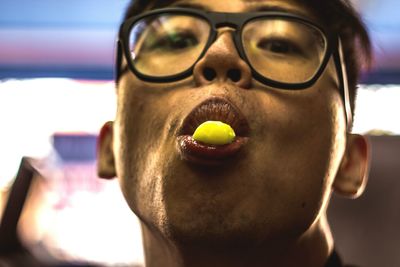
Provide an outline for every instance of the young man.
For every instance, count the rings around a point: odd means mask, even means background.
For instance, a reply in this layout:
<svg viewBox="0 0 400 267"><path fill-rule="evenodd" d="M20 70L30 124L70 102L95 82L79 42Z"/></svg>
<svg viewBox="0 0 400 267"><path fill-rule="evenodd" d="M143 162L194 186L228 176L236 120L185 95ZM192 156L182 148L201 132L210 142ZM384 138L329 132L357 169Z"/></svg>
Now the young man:
<svg viewBox="0 0 400 267"><path fill-rule="evenodd" d="M119 34L117 65L117 83L118 109L115 121L106 123L100 134L98 173L101 177L110 178L117 176L128 204L141 221L144 243L146 266L205 266L232 267L251 266L308 267L343 266L334 251L334 244L326 218L326 211L332 191L351 197L360 195L366 183L369 155L367 140L362 136L350 133L360 55L369 58L369 38L351 6L339 0L320 1L316 0L228 0L136 1L130 8ZM237 135L232 143L219 145L193 140L192 133L204 121L219 121L229 124Z"/></svg>

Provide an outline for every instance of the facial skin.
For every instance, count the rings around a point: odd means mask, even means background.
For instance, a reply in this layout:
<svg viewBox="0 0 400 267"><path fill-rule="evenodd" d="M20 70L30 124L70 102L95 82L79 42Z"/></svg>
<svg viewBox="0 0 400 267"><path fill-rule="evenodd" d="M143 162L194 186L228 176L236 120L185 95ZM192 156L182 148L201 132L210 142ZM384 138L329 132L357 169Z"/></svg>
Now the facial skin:
<svg viewBox="0 0 400 267"><path fill-rule="evenodd" d="M333 246L325 220L325 213L332 189L348 195L357 195L364 186L368 155L365 139L360 136L346 134L346 121L334 64L332 59L319 80L310 88L298 91L282 90L266 86L254 80L246 63L239 57L231 37L231 28L221 28L217 39L197 65L192 76L179 82L165 84L144 82L128 71L120 79L117 90L118 98L118 110L115 122L106 125L101 141L99 174L103 176L118 176L127 203L142 222L148 266L158 266L149 259L162 255L170 259L171 266L196 266L188 260L207 248L228 254L239 247L263 251L264 259L282 266L292 266L288 262L280 263L277 255L303 247L314 251L316 255L313 260L304 260L305 266L322 266ZM185 118L196 105L212 97L218 97L229 100L237 106L249 122L249 141L235 158L224 164L209 168L193 165L182 159L177 146L178 132ZM260 6L277 6L312 17L306 8L293 1L196 0L178 2L186 4L200 4L213 11L228 12L245 12ZM214 69L218 76L209 82L202 73L205 67ZM232 81L227 73L232 67L241 71L240 81ZM159 248L155 250L155 243L159 243ZM209 262L216 257L210 255ZM216 266L223 266L221 261Z"/></svg>

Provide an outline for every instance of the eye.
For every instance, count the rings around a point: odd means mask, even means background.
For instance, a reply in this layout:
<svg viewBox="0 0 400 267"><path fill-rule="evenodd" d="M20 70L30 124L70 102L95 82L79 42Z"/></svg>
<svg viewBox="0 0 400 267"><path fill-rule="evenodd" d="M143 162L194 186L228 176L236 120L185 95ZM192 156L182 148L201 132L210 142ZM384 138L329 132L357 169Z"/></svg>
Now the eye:
<svg viewBox="0 0 400 267"><path fill-rule="evenodd" d="M281 39L277 39L265 38L260 40L257 44L257 48L259 48L263 50L277 54L283 54L294 53L299 51L298 47L290 41L289 40Z"/></svg>
<svg viewBox="0 0 400 267"><path fill-rule="evenodd" d="M167 33L154 39L152 43L149 45L149 49L154 49L177 50L181 50L196 46L199 43L197 38L193 33L189 32L170 32L172 33Z"/></svg>
<svg viewBox="0 0 400 267"><path fill-rule="evenodd" d="M195 46L198 44L198 41L196 37L191 33L178 33L171 36L170 41L171 48L182 49L190 47Z"/></svg>

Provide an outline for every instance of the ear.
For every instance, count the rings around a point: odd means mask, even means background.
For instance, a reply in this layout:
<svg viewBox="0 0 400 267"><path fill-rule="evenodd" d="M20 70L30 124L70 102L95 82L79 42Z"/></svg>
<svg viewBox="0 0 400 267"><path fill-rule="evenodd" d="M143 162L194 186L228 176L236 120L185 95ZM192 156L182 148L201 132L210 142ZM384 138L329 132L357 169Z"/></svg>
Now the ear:
<svg viewBox="0 0 400 267"><path fill-rule="evenodd" d="M370 148L369 143L366 137L358 134L348 134L347 141L346 150L341 163L340 167L333 184L333 188L335 192L343 196L351 198L358 198L362 193L367 183L370 163Z"/></svg>
<svg viewBox="0 0 400 267"><path fill-rule="evenodd" d="M98 139L97 148L97 173L100 178L111 179L116 176L115 164L114 160L113 147L113 122L110 121L105 123L101 129Z"/></svg>

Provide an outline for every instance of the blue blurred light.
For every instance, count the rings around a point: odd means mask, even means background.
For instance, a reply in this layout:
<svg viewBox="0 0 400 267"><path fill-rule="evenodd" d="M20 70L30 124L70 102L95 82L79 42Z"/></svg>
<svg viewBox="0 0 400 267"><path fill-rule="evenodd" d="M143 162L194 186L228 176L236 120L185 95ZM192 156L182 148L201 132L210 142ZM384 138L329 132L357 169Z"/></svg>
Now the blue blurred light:
<svg viewBox="0 0 400 267"><path fill-rule="evenodd" d="M20 27L24 28L37 27L43 28L48 27L100 28L109 27L117 27L122 18L123 12L130 0L70 0L66 1L56 0L37 0L33 1L29 0L2 0L0 3L1 16L0 17L0 27Z"/></svg>

